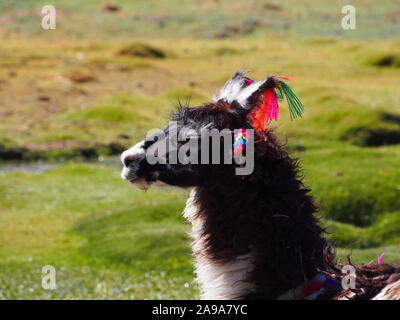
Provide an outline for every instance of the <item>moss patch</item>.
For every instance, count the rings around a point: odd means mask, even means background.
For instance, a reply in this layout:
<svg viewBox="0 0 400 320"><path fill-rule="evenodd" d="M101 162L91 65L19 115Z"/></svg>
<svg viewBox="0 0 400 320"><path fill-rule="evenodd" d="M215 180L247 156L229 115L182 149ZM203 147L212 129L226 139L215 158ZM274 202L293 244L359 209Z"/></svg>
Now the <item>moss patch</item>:
<svg viewBox="0 0 400 320"><path fill-rule="evenodd" d="M355 127L347 131L342 137L343 140L347 140L352 142L353 144L364 147L371 147L382 146L387 145L400 144L400 128L399 130L384 128Z"/></svg>
<svg viewBox="0 0 400 320"><path fill-rule="evenodd" d="M139 42L135 42L125 46L117 51L117 54L125 56L131 56L143 58L156 58L161 59L166 57L167 56L165 52L161 49L154 46L149 45L149 44Z"/></svg>
<svg viewBox="0 0 400 320"><path fill-rule="evenodd" d="M382 54L384 55L380 55L377 57L373 58L368 61L368 64L373 66L385 68L400 68L400 54Z"/></svg>

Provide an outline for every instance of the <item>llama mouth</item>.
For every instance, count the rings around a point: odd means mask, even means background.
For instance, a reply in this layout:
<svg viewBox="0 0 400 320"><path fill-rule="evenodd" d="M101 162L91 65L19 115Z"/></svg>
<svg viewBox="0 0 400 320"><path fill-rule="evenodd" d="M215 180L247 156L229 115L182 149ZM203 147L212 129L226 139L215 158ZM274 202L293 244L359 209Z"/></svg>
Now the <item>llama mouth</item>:
<svg viewBox="0 0 400 320"><path fill-rule="evenodd" d="M122 179L128 181L132 183L137 179L138 179L138 177L136 173L128 169L129 168L124 167L120 175Z"/></svg>
<svg viewBox="0 0 400 320"><path fill-rule="evenodd" d="M150 185L145 179L142 179L138 178L140 179L136 179L132 181L128 181L131 183L138 187L138 188L142 190L146 190L148 189Z"/></svg>
<svg viewBox="0 0 400 320"><path fill-rule="evenodd" d="M139 189L144 190L148 189L150 185L151 184L144 179L140 177L136 176L134 177L121 177L125 180L134 185L138 187Z"/></svg>
<svg viewBox="0 0 400 320"><path fill-rule="evenodd" d="M124 168L121 173L121 178L138 187L139 189L144 190L148 189L151 183L149 182L143 177L138 176L136 173L131 170L127 169L129 168Z"/></svg>

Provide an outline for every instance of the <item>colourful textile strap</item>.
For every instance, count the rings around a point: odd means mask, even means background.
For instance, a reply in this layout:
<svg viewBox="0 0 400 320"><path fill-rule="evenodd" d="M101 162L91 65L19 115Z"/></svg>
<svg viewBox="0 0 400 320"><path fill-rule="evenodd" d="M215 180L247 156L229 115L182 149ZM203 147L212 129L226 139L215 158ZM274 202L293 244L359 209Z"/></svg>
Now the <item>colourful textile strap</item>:
<svg viewBox="0 0 400 320"><path fill-rule="evenodd" d="M329 278L322 274L317 274L306 286L302 291L300 295L301 295L300 298L308 300L312 300L315 299L321 294L328 288L334 287L340 285L334 280Z"/></svg>

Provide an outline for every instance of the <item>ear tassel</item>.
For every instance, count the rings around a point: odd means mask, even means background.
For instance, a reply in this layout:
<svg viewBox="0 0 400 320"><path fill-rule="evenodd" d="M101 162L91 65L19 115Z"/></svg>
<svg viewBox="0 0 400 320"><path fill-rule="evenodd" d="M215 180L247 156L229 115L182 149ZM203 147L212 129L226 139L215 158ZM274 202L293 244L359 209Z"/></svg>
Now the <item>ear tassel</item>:
<svg viewBox="0 0 400 320"><path fill-rule="evenodd" d="M282 93L279 89L275 89L275 92L277 96L278 101L284 100L283 99L283 95Z"/></svg>
<svg viewBox="0 0 400 320"><path fill-rule="evenodd" d="M277 95L274 89L271 89L263 93L262 100L260 103L260 105L254 108L249 116L251 120L251 125L256 132L264 131L267 123L273 120L278 120L278 102Z"/></svg>
<svg viewBox="0 0 400 320"><path fill-rule="evenodd" d="M292 119L294 119L298 117L302 117L303 111L304 113L304 108L301 102L287 83L281 80L280 81L280 87L284 94L288 103L289 110L291 118Z"/></svg>
<svg viewBox="0 0 400 320"><path fill-rule="evenodd" d="M278 103L277 96L275 90L271 89L273 90L269 90L263 95L265 96L266 108L267 111L266 116L266 122L279 119L278 118Z"/></svg>
<svg viewBox="0 0 400 320"><path fill-rule="evenodd" d="M287 101L291 119L302 117L304 110L304 108L301 102L290 87L285 81L291 80L287 77L274 77L278 80L276 88L268 90L262 94L262 98L258 105L254 107L249 116L252 128L256 131L264 131L267 125L270 121L278 119L278 100L283 100L283 96L285 96ZM253 84L254 80L248 77L244 76L244 80L247 86Z"/></svg>

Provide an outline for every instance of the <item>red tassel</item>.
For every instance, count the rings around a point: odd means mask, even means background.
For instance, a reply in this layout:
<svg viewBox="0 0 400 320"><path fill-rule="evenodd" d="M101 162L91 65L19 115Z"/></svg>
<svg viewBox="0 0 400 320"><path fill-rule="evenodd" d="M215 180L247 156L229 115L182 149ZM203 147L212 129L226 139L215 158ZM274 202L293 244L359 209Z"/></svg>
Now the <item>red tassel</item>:
<svg viewBox="0 0 400 320"><path fill-rule="evenodd" d="M251 125L256 132L264 131L267 123L273 120L278 120L278 102L276 93L274 89L271 89L263 94L263 98L259 105L253 108L253 109L250 113L249 117L251 120Z"/></svg>

